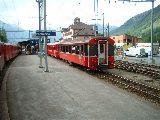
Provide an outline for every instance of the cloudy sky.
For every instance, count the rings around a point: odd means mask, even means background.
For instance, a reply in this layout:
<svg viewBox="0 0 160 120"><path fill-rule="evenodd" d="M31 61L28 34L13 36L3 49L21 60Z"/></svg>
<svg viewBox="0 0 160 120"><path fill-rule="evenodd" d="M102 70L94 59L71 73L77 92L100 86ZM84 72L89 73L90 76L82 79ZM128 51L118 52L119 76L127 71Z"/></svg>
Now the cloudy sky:
<svg viewBox="0 0 160 120"><path fill-rule="evenodd" d="M47 2L47 25L48 29L58 29L61 27L67 27L71 24L72 24L75 17L80 17L82 22L89 24L91 24L95 23L95 21L91 20L95 18L94 9L94 0L46 0ZM1 20L7 23L14 24L18 25L24 29L29 30L34 30L38 29L38 5L36 1L37 0L0 0L0 20ZM108 22L112 25L118 26L122 25L125 21L134 16L147 10L151 9L151 4L150 2L140 3L121 2L117 0L110 0L110 4L108 0L99 0L98 9L98 18L102 19L102 12L103 14L104 12L105 20L106 25ZM153 3L155 3L155 7L159 5L160 4L160 0L157 0ZM102 20L100 21L99 19L98 24L102 23ZM0 27L2 26L1 24Z"/></svg>

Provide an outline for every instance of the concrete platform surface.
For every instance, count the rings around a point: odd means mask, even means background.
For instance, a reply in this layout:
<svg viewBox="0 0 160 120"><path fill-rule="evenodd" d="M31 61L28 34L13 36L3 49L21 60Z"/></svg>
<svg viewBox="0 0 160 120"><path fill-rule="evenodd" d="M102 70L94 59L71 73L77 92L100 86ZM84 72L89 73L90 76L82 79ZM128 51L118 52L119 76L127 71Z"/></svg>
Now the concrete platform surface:
<svg viewBox="0 0 160 120"><path fill-rule="evenodd" d="M12 63L6 74L4 79L7 81L7 95L9 114L11 120L159 120L160 118L160 107L159 107L136 96L125 91L115 87L84 72L72 67L65 63L54 58L48 57L50 73L43 72L44 68L38 68L39 62L39 58L35 55L21 55Z"/></svg>

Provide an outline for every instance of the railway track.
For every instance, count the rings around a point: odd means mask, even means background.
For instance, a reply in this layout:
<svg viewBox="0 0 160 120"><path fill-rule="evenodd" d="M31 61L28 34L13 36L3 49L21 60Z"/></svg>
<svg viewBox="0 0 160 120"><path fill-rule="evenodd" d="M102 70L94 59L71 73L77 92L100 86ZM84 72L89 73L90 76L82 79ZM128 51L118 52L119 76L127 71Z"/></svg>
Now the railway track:
<svg viewBox="0 0 160 120"><path fill-rule="evenodd" d="M105 71L93 71L85 69L79 66L73 66L81 70L85 71L89 74L100 79L103 79L105 82L110 83L120 88L128 91L129 92L136 94L141 97L152 102L158 104L156 105L160 105L160 89L156 88L157 87L150 86L146 84L138 82L134 80L123 77L112 73L108 71L107 72Z"/></svg>
<svg viewBox="0 0 160 120"><path fill-rule="evenodd" d="M131 72L139 73L153 78L156 79L160 79L160 66L151 65L136 63L130 63L127 61L116 61L116 68L119 69L125 70Z"/></svg>
<svg viewBox="0 0 160 120"><path fill-rule="evenodd" d="M113 84L114 85L133 93L137 94L137 95L142 97L157 104L160 104L160 89L154 87L141 83L138 82L133 80L129 79L123 77L109 72L105 73L106 72L100 72L90 71L89 74L93 75L99 78L104 80L105 81Z"/></svg>

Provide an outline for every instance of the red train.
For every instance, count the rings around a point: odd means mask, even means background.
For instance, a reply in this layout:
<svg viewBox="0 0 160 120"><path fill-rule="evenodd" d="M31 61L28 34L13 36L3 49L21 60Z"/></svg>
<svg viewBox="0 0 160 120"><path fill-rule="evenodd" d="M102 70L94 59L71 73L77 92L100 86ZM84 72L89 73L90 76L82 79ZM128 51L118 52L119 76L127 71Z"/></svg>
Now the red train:
<svg viewBox="0 0 160 120"><path fill-rule="evenodd" d="M115 41L110 38L102 37L94 37L96 38L92 38L84 42L77 42L71 43L67 42L63 43L51 43L46 46L48 46L47 49L48 55L53 56L57 58L65 60L71 63L77 64L83 66L92 70L105 69L110 69L114 68L114 45Z"/></svg>
<svg viewBox="0 0 160 120"><path fill-rule="evenodd" d="M0 72L1 72L6 62L7 62L16 57L20 52L20 50L18 46L9 44L10 43L4 43L0 42Z"/></svg>

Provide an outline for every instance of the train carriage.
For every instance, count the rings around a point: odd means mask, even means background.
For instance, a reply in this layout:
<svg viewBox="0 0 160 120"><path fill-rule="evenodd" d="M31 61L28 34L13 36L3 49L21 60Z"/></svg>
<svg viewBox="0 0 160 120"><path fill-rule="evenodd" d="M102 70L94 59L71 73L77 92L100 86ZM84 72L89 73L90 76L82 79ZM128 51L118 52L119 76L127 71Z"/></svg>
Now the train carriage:
<svg viewBox="0 0 160 120"><path fill-rule="evenodd" d="M4 54L4 43L0 42L0 73L1 73L5 63Z"/></svg>
<svg viewBox="0 0 160 120"><path fill-rule="evenodd" d="M59 44L57 43L48 43L47 46L47 54L54 57L59 58Z"/></svg>
<svg viewBox="0 0 160 120"><path fill-rule="evenodd" d="M95 70L100 68L101 69L102 67L107 69L108 68L113 68L114 66L114 42L112 39L104 37L97 37L95 38L89 39L88 41L84 42L80 42L69 44L61 44L60 54L60 58L67 60L69 62L74 63L87 67L87 68Z"/></svg>
<svg viewBox="0 0 160 120"><path fill-rule="evenodd" d="M73 63L78 64L85 67L93 70L102 69L109 69L114 68L114 40L110 39L111 38L101 37L94 37L96 38L92 38L84 42L79 42L71 43L67 42L65 43L61 43L55 44L59 46L59 49L55 49L54 44L52 47L48 45L48 54L52 54L54 57L55 55L51 53L51 50L54 51L58 52L60 60L61 59L63 59L69 62L69 63Z"/></svg>
<svg viewBox="0 0 160 120"><path fill-rule="evenodd" d="M6 63L17 56L20 52L20 48L16 45L13 45L9 43L4 43L0 42L0 73L1 73L5 64Z"/></svg>
<svg viewBox="0 0 160 120"><path fill-rule="evenodd" d="M9 43L4 43L4 51L5 57L5 61L10 61L8 60L12 59L12 45Z"/></svg>

